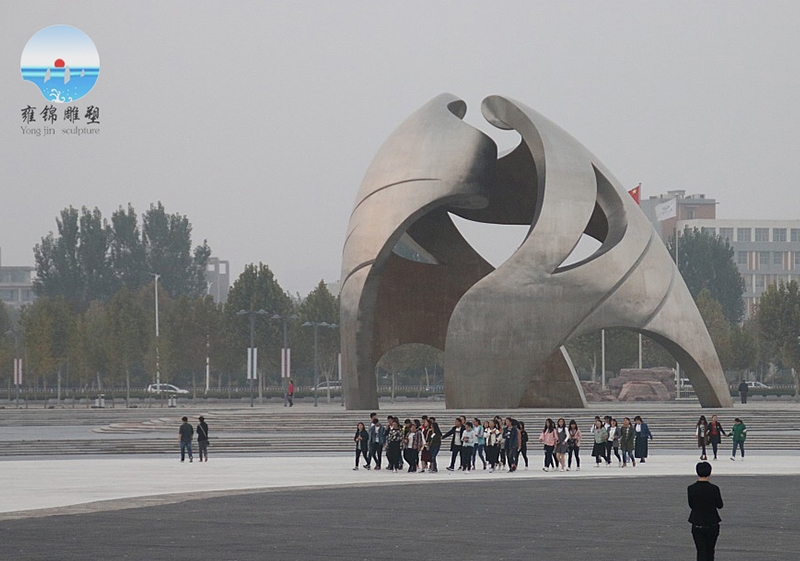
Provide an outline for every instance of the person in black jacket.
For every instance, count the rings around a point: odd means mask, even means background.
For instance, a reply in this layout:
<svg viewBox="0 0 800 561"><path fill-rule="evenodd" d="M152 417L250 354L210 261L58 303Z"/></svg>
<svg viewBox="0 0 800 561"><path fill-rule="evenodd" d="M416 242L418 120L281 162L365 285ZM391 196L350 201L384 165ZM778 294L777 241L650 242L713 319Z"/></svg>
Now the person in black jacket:
<svg viewBox="0 0 800 561"><path fill-rule="evenodd" d="M199 423L196 428L199 454L199 462L208 461L208 444L209 440L208 435L208 426L203 416L199 416Z"/></svg>
<svg viewBox="0 0 800 561"><path fill-rule="evenodd" d="M688 520L692 525L692 535L697 549L697 561L714 561L715 547L719 534L721 519L717 511L724 506L719 487L709 482L712 469L711 463L704 461L696 464L696 472L698 476L698 481L688 487L688 502L691 512Z"/></svg>
<svg viewBox="0 0 800 561"><path fill-rule="evenodd" d="M185 415L182 419L182 423L179 429L179 435L181 458L180 462L184 462L186 453L188 452L189 462L193 462L192 446L192 442L194 430L192 426L188 423L188 419Z"/></svg>
<svg viewBox="0 0 800 561"><path fill-rule="evenodd" d="M368 449L370 438L363 422L359 422L357 425L354 437L355 447L355 465L354 470L359 470L359 461L362 455L366 463L364 467L368 469L370 468L370 459Z"/></svg>
<svg viewBox="0 0 800 561"><path fill-rule="evenodd" d="M460 458L462 446L461 443L461 436L465 429L462 419L459 417L454 420L454 426L442 436L443 440L449 437L452 437L451 444L451 463L446 469L449 471L454 471L456 459Z"/></svg>

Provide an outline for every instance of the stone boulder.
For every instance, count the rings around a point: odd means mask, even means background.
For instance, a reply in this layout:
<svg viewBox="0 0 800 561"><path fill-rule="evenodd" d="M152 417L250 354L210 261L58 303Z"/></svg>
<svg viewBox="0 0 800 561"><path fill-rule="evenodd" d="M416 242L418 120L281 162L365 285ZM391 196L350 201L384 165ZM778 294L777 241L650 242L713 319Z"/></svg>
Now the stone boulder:
<svg viewBox="0 0 800 561"><path fill-rule="evenodd" d="M584 393L588 402L602 402L617 401L616 392L610 389L603 389L599 383L588 381L581 381Z"/></svg>
<svg viewBox="0 0 800 561"><path fill-rule="evenodd" d="M621 401L670 401L672 397L667 387L661 381L630 381L624 383L617 399Z"/></svg>

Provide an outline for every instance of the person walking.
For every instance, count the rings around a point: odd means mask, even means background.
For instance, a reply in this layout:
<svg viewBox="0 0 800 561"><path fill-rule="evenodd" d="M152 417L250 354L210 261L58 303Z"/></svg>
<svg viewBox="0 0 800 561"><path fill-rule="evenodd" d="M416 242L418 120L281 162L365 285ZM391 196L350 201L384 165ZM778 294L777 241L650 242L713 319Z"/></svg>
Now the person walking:
<svg viewBox="0 0 800 561"><path fill-rule="evenodd" d="M199 423L196 428L198 445L199 457L199 462L208 461L208 445L209 441L208 434L208 426L203 416L199 416Z"/></svg>
<svg viewBox="0 0 800 561"><path fill-rule="evenodd" d="M721 436L727 436L727 434L718 420L717 415L712 415L711 421L708 428L709 442L711 444L713 453L713 459L716 460L718 453L718 447L721 442Z"/></svg>
<svg viewBox="0 0 800 561"><path fill-rule="evenodd" d="M739 417L734 419L734 423L729 434L732 438L733 444L732 454L730 460L735 461L737 446L740 450L741 454L741 459L743 462L745 455L744 445L747 434L747 430L746 426Z"/></svg>
<svg viewBox="0 0 800 561"><path fill-rule="evenodd" d="M432 434L429 445L430 453L431 457L430 462L430 466L429 473L438 473L437 457L441 448L442 440L442 433L440 428L434 417L428 418L432 428Z"/></svg>
<svg viewBox="0 0 800 561"><path fill-rule="evenodd" d="M402 469L402 430L398 421L392 420L391 424L386 437L386 451L388 466L389 470L396 472Z"/></svg>
<svg viewBox="0 0 800 561"><path fill-rule="evenodd" d="M284 404L286 406L293 407L293 399L295 391L295 386L293 380L289 379L289 381L286 392L286 398Z"/></svg>
<svg viewBox="0 0 800 561"><path fill-rule="evenodd" d="M474 471L476 468L476 461L479 457L482 462L484 471L487 469L487 461L485 455L485 446L486 442L485 425L481 423L480 419L476 417L473 420L476 442L473 449L472 466Z"/></svg>
<svg viewBox="0 0 800 561"><path fill-rule="evenodd" d="M740 394L740 399L742 404L746 404L748 396L749 391L749 387L746 381L743 379L739 385L738 390Z"/></svg>
<svg viewBox="0 0 800 561"><path fill-rule="evenodd" d="M552 420L553 419L547 418L544 427L539 438L539 442L543 444L544 452L544 464L543 471L548 472L551 468L555 469L554 453L557 442L557 435L555 429L555 425Z"/></svg>
<svg viewBox="0 0 800 561"><path fill-rule="evenodd" d="M517 463L519 452L521 445L521 435L517 422L509 417L506 417L505 421L508 432L508 436L505 442L505 450L507 463L509 472L515 472L517 468Z"/></svg>
<svg viewBox="0 0 800 561"><path fill-rule="evenodd" d="M696 464L696 472L699 480L688 487L688 503L691 510L688 521L692 524L692 535L697 551L697 561L714 561L715 555L715 546L719 535L721 519L717 510L724 507L720 489L709 481L712 470L711 464L704 461Z"/></svg>
<svg viewBox="0 0 800 561"><path fill-rule="evenodd" d="M629 460L634 468L636 464L634 455L635 447L635 430L631 423L630 418L626 417L623 420L623 425L620 429L620 434L619 438L620 448L622 452L622 468L626 467Z"/></svg>
<svg viewBox="0 0 800 561"><path fill-rule="evenodd" d="M567 472L571 469L573 457L573 454L576 462L576 470L580 472L580 444L582 435L576 421L574 419L569 422L568 429L569 436L568 443L568 461Z"/></svg>
<svg viewBox="0 0 800 561"><path fill-rule="evenodd" d="M622 468L622 462L619 450L619 445L620 429L618 425L618 421L613 417L610 422L609 433L610 450L612 450L618 462L618 466ZM610 466L610 451L607 455L607 465Z"/></svg>
<svg viewBox="0 0 800 561"><path fill-rule="evenodd" d="M492 419L491 421L487 421L485 432L487 440L486 448L487 460L489 464L489 471L494 473L494 470L499 468L499 462L501 446L501 432L500 428L497 424L496 420Z"/></svg>
<svg viewBox="0 0 800 561"><path fill-rule="evenodd" d="M705 415L701 415L696 426L695 436L697 440L697 445L701 450L700 460L707 460L706 448L709 442L709 429L707 420Z"/></svg>
<svg viewBox="0 0 800 561"><path fill-rule="evenodd" d="M646 459L648 456L648 441L653 438L651 433L647 424L643 422L642 417L638 415L634 417L635 441L635 457L642 463L646 463Z"/></svg>
<svg viewBox="0 0 800 561"><path fill-rule="evenodd" d="M518 421L518 426L520 433L520 454L524 460L525 466L526 471L529 466L528 453L527 455L528 449L529 436L525 428L524 422Z"/></svg>
<svg viewBox="0 0 800 561"><path fill-rule="evenodd" d="M606 444L608 440L608 431L605 427L602 420L598 418L595 422L595 426L593 432L594 442L592 450L592 456L596 459L595 467L600 467L601 462L606 460Z"/></svg>
<svg viewBox="0 0 800 561"><path fill-rule="evenodd" d="M353 470L359 470L359 462L362 455L366 463L365 466L369 470L370 459L369 458L369 434L367 431L363 422L358 422L357 425L354 437L355 447L355 466Z"/></svg>
<svg viewBox="0 0 800 561"><path fill-rule="evenodd" d="M374 460L376 470L380 470L381 468L383 448L386 442L386 430L381 424L376 414L372 419L371 425L368 432L369 436L369 460L365 468L370 469L370 461Z"/></svg>
<svg viewBox="0 0 800 561"><path fill-rule="evenodd" d="M567 428L565 418L559 418L556 424L556 431L557 441L555 449L555 456L559 467L562 472L566 470L566 456L568 449L569 433Z"/></svg>
<svg viewBox="0 0 800 561"><path fill-rule="evenodd" d="M179 428L179 434L181 462L184 462L186 454L188 454L189 462L193 462L192 443L194 432L194 428L188 423L188 419L185 415L182 419L182 423Z"/></svg>
<svg viewBox="0 0 800 561"><path fill-rule="evenodd" d="M418 468L419 458L419 452L421 448L422 436L421 432L417 429L416 424L412 423L409 427L405 439L405 448L403 453L407 464L409 465L408 469L408 473L416 472Z"/></svg>
<svg viewBox="0 0 800 561"><path fill-rule="evenodd" d="M473 452L476 442L476 435L473 423L467 421L465 429L461 436L461 465L460 470L467 472L471 470L473 458Z"/></svg>
<svg viewBox="0 0 800 561"><path fill-rule="evenodd" d="M460 417L459 417L454 420L454 426L443 435L443 439L451 436L451 460L450 464L446 469L449 471L454 471L456 459L461 457L461 436L463 433L465 428Z"/></svg>

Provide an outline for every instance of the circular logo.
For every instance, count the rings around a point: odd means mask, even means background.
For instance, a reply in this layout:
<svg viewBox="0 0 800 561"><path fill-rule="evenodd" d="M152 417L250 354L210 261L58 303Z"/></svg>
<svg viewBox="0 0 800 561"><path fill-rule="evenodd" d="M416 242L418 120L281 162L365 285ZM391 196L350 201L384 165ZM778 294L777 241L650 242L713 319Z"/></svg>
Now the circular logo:
<svg viewBox="0 0 800 561"><path fill-rule="evenodd" d="M98 79L100 67L99 54L92 40L83 32L75 27L64 25L55 25L44 28L32 36L23 49L20 66L23 79L34 83L48 101L58 103L67 103L75 101L88 94Z"/></svg>

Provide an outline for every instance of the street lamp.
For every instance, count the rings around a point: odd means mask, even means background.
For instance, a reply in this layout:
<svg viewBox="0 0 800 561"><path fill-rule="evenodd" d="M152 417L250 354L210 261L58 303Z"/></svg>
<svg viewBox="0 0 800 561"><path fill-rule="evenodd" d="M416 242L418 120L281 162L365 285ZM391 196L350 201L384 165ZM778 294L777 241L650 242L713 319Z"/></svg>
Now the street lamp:
<svg viewBox="0 0 800 561"><path fill-rule="evenodd" d="M313 391L314 403L314 407L318 407L318 401L317 388L319 381L319 368L318 345L318 328L321 327L335 329L338 327L335 323L330 324L326 322L312 322L308 321L302 324L302 327L313 327L314 331L314 386Z"/></svg>
<svg viewBox="0 0 800 561"><path fill-rule="evenodd" d="M156 363L156 387L158 390L158 394L161 399L161 405L163 408L163 395L161 390L160 371L159 342L159 309L158 286L158 281L160 277L160 274L154 273L149 273L154 277L155 281L154 289L155 293L155 345L156 357L155 355Z"/></svg>
<svg viewBox="0 0 800 561"><path fill-rule="evenodd" d="M5 332L6 335L13 335L15 342L14 353L15 357L14 361L15 367L15 374L14 381L16 388L16 407L19 408L19 400L22 371L22 359L18 358L19 354L19 337L20 335L18 331L12 328Z"/></svg>
<svg viewBox="0 0 800 561"><path fill-rule="evenodd" d="M257 358L257 353L255 349L254 332L256 315L269 315L269 313L262 309L256 311L252 310L247 311L242 309L235 313L240 316L249 316L250 320L250 347L248 351L248 381L251 399L251 407L254 407L253 380L256 376Z"/></svg>
<svg viewBox="0 0 800 561"><path fill-rule="evenodd" d="M283 332L283 339L282 358L281 363L282 367L281 376L281 385L285 388L288 384L290 364L290 358L288 344L288 325L289 321L293 321L298 319L298 315L294 314L283 315L275 313L271 316L270 320L279 320L282 322Z"/></svg>

